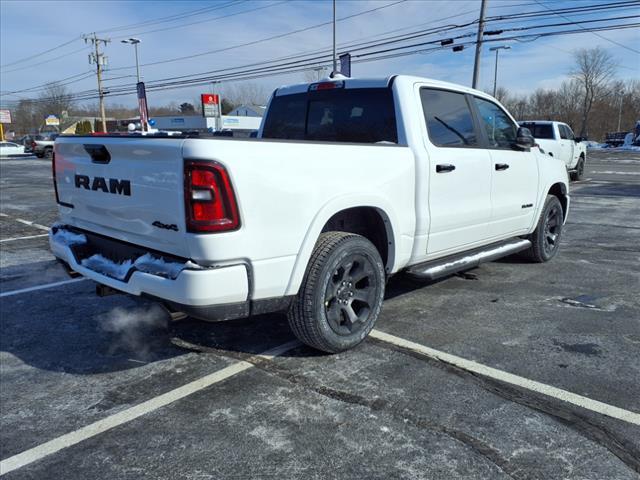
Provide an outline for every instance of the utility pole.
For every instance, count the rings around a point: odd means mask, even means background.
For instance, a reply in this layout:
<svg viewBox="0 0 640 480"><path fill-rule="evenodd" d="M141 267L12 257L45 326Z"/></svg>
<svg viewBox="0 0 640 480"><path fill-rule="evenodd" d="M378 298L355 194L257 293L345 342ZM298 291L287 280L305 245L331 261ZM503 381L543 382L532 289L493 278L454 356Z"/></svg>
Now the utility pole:
<svg viewBox="0 0 640 480"><path fill-rule="evenodd" d="M621 128L621 118L623 102L624 95L624 91L621 91L620 96L619 109L618 120L617 131L620 132Z"/></svg>
<svg viewBox="0 0 640 480"><path fill-rule="evenodd" d="M97 76L99 97L100 111L101 115L103 132L107 133L106 117L104 103L104 92L102 88L102 75L103 69L107 64L107 58L104 54L100 52L100 45L101 41L105 45L110 42L110 39L99 39L94 32L91 36L84 36L85 43L91 42L95 48L95 53L89 54L89 63L95 63Z"/></svg>
<svg viewBox="0 0 640 480"><path fill-rule="evenodd" d="M477 88L478 79L479 75L479 67L482 44L484 28L484 22L486 7L487 0L481 0L481 8L479 20L475 54L472 88Z"/></svg>
<svg viewBox="0 0 640 480"><path fill-rule="evenodd" d="M334 75L333 74L337 73L337 68L336 45L336 0L333 0L333 56L332 54L333 60L333 67L332 76Z"/></svg>

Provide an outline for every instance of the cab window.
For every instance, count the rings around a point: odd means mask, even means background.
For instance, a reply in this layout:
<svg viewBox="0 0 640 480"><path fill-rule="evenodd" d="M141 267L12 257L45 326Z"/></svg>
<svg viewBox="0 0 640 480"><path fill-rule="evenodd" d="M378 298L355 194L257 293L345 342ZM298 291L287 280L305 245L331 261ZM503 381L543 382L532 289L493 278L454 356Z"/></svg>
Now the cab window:
<svg viewBox="0 0 640 480"><path fill-rule="evenodd" d="M560 134L560 138L563 139L568 139L566 128L564 125L558 125L558 127Z"/></svg>
<svg viewBox="0 0 640 480"><path fill-rule="evenodd" d="M566 125L560 125L561 129L561 138L565 139L572 140L574 139L574 135L571 129Z"/></svg>
<svg viewBox="0 0 640 480"><path fill-rule="evenodd" d="M489 101L476 97L474 97L482 125L487 135L490 148L510 148L515 143L517 135L517 126L503 110L495 104Z"/></svg>
<svg viewBox="0 0 640 480"><path fill-rule="evenodd" d="M473 117L465 95L461 93L426 88L422 88L420 92L422 105L429 138L434 145L444 147L466 147L478 145L478 138L474 126Z"/></svg>

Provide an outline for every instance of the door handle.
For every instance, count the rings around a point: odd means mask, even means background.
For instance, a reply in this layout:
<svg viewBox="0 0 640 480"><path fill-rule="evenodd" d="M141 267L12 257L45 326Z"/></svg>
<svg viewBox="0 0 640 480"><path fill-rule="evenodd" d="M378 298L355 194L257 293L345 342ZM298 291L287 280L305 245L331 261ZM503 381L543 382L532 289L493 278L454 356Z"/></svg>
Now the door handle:
<svg viewBox="0 0 640 480"><path fill-rule="evenodd" d="M453 171L456 167L454 165L448 164L439 164L437 165L436 166L436 172L439 173L444 173Z"/></svg>
<svg viewBox="0 0 640 480"><path fill-rule="evenodd" d="M497 164L495 164L495 169L496 171L500 171L505 170L509 168L509 164L505 164L499 163Z"/></svg>

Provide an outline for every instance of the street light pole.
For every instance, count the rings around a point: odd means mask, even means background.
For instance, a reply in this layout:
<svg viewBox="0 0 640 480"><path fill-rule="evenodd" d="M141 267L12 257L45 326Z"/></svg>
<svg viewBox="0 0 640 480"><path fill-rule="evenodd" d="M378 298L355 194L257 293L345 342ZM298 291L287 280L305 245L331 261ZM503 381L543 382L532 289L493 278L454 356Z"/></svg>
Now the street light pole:
<svg viewBox="0 0 640 480"><path fill-rule="evenodd" d="M138 43L140 42L135 42L137 43L134 43L135 54L136 64L136 71L137 83L141 82L140 81L139 63L138 58Z"/></svg>
<svg viewBox="0 0 640 480"><path fill-rule="evenodd" d="M139 69L138 50L138 45L141 41L140 39L134 38L130 38L127 40L121 40L121 43L129 44L133 45L135 50L136 70L137 83L140 83L140 73Z"/></svg>
<svg viewBox="0 0 640 480"><path fill-rule="evenodd" d="M333 0L333 55L332 53L333 59L333 67L332 76L334 75L333 74L337 73L337 69L336 46L336 0Z"/></svg>
<svg viewBox="0 0 640 480"><path fill-rule="evenodd" d="M495 51L496 56L495 61L494 76L493 95L495 98L497 91L497 83L498 61L498 54L501 49L507 50L511 48L510 46L496 46L498 47L494 47L490 48L490 51Z"/></svg>

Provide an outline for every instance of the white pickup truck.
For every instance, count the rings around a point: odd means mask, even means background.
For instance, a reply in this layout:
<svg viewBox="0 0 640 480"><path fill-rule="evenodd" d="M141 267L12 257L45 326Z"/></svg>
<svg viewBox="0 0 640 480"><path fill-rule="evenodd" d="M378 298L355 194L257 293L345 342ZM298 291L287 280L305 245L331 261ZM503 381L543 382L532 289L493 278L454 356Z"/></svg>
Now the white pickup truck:
<svg viewBox="0 0 640 480"><path fill-rule="evenodd" d="M586 159L586 144L582 143L582 139L575 136L571 128L565 123L554 121L545 121L530 120L519 122L520 126L528 129L534 137L536 142L545 153L560 159L564 162L572 180L577 181L583 178Z"/></svg>
<svg viewBox="0 0 640 480"><path fill-rule="evenodd" d="M101 292L114 290L157 299L169 308L205 320L229 319L267 312L286 311L293 331L304 343L328 352L343 351L360 343L374 326L381 309L387 277L403 270L423 279L436 279L521 250L536 262L546 262L556 254L569 207L568 179L564 163L533 148L534 140L495 99L477 90L408 75L377 79L336 79L278 88L272 96L257 139L117 136L61 136L55 144L54 177L60 220L50 231L50 250L72 271L97 281Z"/></svg>

